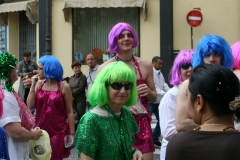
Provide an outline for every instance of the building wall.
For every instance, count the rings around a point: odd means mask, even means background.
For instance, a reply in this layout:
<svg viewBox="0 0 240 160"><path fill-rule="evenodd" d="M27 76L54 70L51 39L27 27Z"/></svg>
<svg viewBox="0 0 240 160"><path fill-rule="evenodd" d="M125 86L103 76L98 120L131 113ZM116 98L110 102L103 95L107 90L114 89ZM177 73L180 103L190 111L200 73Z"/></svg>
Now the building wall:
<svg viewBox="0 0 240 160"><path fill-rule="evenodd" d="M191 31L189 26L186 20L187 13L194 8L200 8L203 15L203 20L201 26L197 27L193 27L193 48L196 46L200 38L206 34L214 34L219 35L226 39L230 45L231 45L240 39L240 16L239 18L240 12L240 0L200 0L202 1L196 0L173 0L173 15L174 23L173 21L174 33L174 49L177 50L177 49L190 48L191 46Z"/></svg>
<svg viewBox="0 0 240 160"><path fill-rule="evenodd" d="M73 75L73 72L71 68L72 58L72 20L71 22L72 16L70 12L69 18L70 22L65 22L62 10L63 6L63 1L56 0L52 0L52 51L53 55L57 57L60 61L63 66L64 70L64 77ZM151 61L152 57L160 54L160 33L159 28L160 30L159 17L159 0L148 0L148 9L147 22L143 18L142 7L140 13L140 38L139 36L140 42L140 57L147 60ZM88 69L88 65L82 65L82 70L85 75Z"/></svg>

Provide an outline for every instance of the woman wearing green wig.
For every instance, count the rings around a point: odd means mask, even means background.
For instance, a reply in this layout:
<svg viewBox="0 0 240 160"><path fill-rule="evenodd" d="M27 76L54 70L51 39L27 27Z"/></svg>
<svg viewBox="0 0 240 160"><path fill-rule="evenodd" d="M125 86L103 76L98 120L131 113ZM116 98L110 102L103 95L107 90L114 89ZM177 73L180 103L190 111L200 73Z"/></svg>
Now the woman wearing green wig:
<svg viewBox="0 0 240 160"><path fill-rule="evenodd" d="M131 146L134 144L134 134L139 131L138 127L131 113L127 108L128 106L132 106L137 103L136 74L124 63L119 61L110 63L99 72L89 93L88 99L93 108L82 117L77 129L74 141L74 143L80 155L81 160L103 160L107 159L122 160L143 160L142 152Z"/></svg>

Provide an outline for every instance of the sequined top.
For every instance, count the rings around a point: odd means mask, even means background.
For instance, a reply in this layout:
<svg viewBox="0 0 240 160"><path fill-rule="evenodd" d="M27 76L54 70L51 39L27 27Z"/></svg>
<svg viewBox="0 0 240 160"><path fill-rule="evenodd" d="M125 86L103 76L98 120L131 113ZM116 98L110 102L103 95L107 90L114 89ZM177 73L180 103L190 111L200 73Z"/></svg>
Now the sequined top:
<svg viewBox="0 0 240 160"><path fill-rule="evenodd" d="M61 91L60 82L58 82L58 90L56 91L43 90L42 88L44 84L47 81L44 81L39 88L38 92L37 93L35 102L36 104L36 126L37 126L47 131L50 137L51 144L52 150L52 155L51 160L59 160L65 158L69 156L70 152L66 147L65 149L64 140L64 136L69 134L69 127L67 122L67 116L66 109L64 101L64 98Z"/></svg>
<svg viewBox="0 0 240 160"><path fill-rule="evenodd" d="M91 110L89 111L82 117L75 136L74 143L77 149L79 154L82 152L89 157L95 160L107 160L105 159L114 160L132 160L132 146L134 142L134 136L137 131L138 133L138 128L136 123L133 117L128 109L122 106L121 115L121 119L120 121L105 110L99 109L108 114L104 115L100 115L95 113ZM125 129L121 130L121 123L126 126ZM97 108L96 106L93 110Z"/></svg>
<svg viewBox="0 0 240 160"><path fill-rule="evenodd" d="M4 129L0 127L0 159L3 159L10 160L8 152L7 137L7 135Z"/></svg>

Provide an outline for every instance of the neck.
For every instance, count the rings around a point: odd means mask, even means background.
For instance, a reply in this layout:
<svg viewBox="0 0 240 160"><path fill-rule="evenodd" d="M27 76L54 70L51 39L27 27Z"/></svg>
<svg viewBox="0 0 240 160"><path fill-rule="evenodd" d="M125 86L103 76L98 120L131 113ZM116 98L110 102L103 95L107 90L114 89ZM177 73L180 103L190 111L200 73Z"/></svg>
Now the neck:
<svg viewBox="0 0 240 160"><path fill-rule="evenodd" d="M48 79L50 78L46 79L46 84L50 86L53 85L57 84L58 81L53 79Z"/></svg>
<svg viewBox="0 0 240 160"><path fill-rule="evenodd" d="M228 127L234 127L233 115L228 115L226 116L216 117L209 119L205 121L201 124L201 130L206 131L224 131L222 130Z"/></svg>
<svg viewBox="0 0 240 160"><path fill-rule="evenodd" d="M120 59L118 60L125 61L131 61L133 56L133 54L132 50L128 51L120 51L115 55Z"/></svg>
<svg viewBox="0 0 240 160"><path fill-rule="evenodd" d="M113 112L117 113L121 112L122 105L115 104L109 103L107 104L109 108L113 110Z"/></svg>

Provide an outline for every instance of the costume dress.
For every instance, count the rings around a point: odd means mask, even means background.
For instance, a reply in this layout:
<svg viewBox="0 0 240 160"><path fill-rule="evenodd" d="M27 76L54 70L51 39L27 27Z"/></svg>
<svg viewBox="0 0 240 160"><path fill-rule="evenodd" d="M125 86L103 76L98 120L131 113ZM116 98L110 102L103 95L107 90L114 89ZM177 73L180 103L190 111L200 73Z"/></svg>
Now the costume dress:
<svg viewBox="0 0 240 160"><path fill-rule="evenodd" d="M69 127L67 122L67 118L66 107L64 102L64 98L61 91L60 82L58 82L58 90L56 91L43 90L42 88L44 84L47 81L43 81L43 82L40 86L36 96L36 126L40 127L42 129L47 131L49 135L50 139L50 143L52 148L52 153L51 160L60 160L69 156L70 152L69 149L65 148L64 141L64 137L65 135L69 135Z"/></svg>
<svg viewBox="0 0 240 160"><path fill-rule="evenodd" d="M160 123L161 133L163 138L160 152L160 160L165 160L166 151L168 143L168 142L171 138L173 135L177 134L177 132L175 122L175 114L177 98L177 94L179 89L178 86L175 86L169 90L163 97L159 106L159 111Z"/></svg>
<svg viewBox="0 0 240 160"><path fill-rule="evenodd" d="M137 125L130 111L126 107L122 107L121 112L122 113L116 114L111 111L107 111L97 106L83 115L78 126L75 136L74 143L80 155L81 152L95 160L132 160L132 146L134 142L134 135L138 130Z"/></svg>
<svg viewBox="0 0 240 160"><path fill-rule="evenodd" d="M150 124L151 120L151 116L149 112L148 105L148 101L146 97L140 97L141 102L145 108L147 110L148 114L140 115L133 114L133 115L140 130L139 132L135 134L135 139L134 148L137 148L143 153L153 152L155 150L154 145L153 139L151 126ZM135 59L133 55L133 60L135 64L136 72L139 74L140 78L141 79L137 79L137 86L141 84L146 84L146 81L142 78L142 74L140 70L140 68L137 61ZM115 58L118 62L118 58L116 55Z"/></svg>
<svg viewBox="0 0 240 160"><path fill-rule="evenodd" d="M240 134L239 132L223 131L198 131L193 130L189 131L178 133L171 138L168 144L166 154L166 160L239 160L240 158L240 148L238 147L240 143Z"/></svg>
<svg viewBox="0 0 240 160"><path fill-rule="evenodd" d="M13 92L9 92L5 90L4 91L4 99L2 100L3 108L3 114L1 119L0 120L0 127L3 127L9 123L22 123L22 121L20 117L20 110L21 110L15 97ZM25 160L28 156L28 147L29 149L28 141L17 141L13 140L10 136L7 135L7 140L8 146L9 156L11 160Z"/></svg>
<svg viewBox="0 0 240 160"><path fill-rule="evenodd" d="M5 131L1 126L0 129L0 159L9 160L10 160L8 150L7 139L7 135Z"/></svg>

